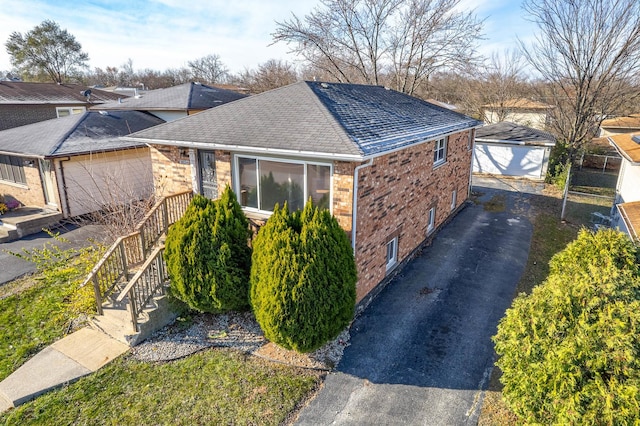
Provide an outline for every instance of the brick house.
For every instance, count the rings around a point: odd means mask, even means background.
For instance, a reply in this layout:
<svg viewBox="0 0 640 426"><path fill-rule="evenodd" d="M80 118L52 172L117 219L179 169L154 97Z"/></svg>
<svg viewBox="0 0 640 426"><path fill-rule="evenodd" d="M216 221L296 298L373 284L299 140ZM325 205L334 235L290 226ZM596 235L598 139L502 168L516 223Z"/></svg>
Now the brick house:
<svg viewBox="0 0 640 426"><path fill-rule="evenodd" d="M546 130L550 117L550 113L553 107L550 105L524 98L518 98L516 99L510 99L503 102L487 104L482 106L484 121L488 124L495 124L504 121L510 122L540 130Z"/></svg>
<svg viewBox="0 0 640 426"><path fill-rule="evenodd" d="M246 95L229 90L198 83L191 82L167 88L148 91L128 98L120 98L114 102L109 102L92 107L91 110L114 111L133 110L145 111L158 117L167 122L188 116L222 104L246 97Z"/></svg>
<svg viewBox="0 0 640 426"><path fill-rule="evenodd" d="M300 82L233 102L184 119L161 125L124 137L129 141L145 142L150 145L154 178L157 186L171 193L190 189L214 199L225 185L231 185L248 217L254 221L266 220L276 203L287 201L291 208L300 208L310 196L316 204L328 207L352 240L358 271L357 297L360 301L382 282L462 206L469 194L474 133L480 122L456 112L380 86L311 82Z"/></svg>
<svg viewBox="0 0 640 426"><path fill-rule="evenodd" d="M83 112L95 105L117 100L121 95L77 84L37 83L30 82L0 81L0 130L4 130L33 123Z"/></svg>
<svg viewBox="0 0 640 426"><path fill-rule="evenodd" d="M149 150L146 144L119 140L121 136L163 123L161 119L143 112L130 111L103 113L86 111L81 113L0 131L0 195L17 200L23 205L44 208L62 213L63 217L72 217L96 211L106 204L125 203L153 195L153 182Z"/></svg>

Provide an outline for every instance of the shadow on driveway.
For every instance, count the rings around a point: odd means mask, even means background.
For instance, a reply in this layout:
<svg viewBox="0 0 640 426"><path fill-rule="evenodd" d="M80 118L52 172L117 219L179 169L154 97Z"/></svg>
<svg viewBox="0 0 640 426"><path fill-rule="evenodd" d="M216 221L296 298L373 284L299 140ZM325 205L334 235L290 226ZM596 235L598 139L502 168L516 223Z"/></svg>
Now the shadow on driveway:
<svg viewBox="0 0 640 426"><path fill-rule="evenodd" d="M476 424L482 401L482 390L486 389L494 360L492 336L500 319L511 302L515 288L524 269L529 251L532 227L526 215L527 194L486 188L477 188L485 194L480 199L486 201L496 195L505 200L505 211L485 211L482 204L470 204L439 232L431 245L405 267L401 274L392 281L354 323L351 329L351 344L346 350L337 370L329 375L318 395L301 413L298 420L299 424L319 425L336 424Z"/></svg>

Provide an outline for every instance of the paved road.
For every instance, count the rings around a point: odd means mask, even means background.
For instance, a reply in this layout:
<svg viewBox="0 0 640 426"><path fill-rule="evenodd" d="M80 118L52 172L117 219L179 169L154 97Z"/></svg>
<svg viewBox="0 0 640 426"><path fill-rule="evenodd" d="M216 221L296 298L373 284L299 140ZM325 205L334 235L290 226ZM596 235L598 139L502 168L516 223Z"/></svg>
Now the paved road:
<svg viewBox="0 0 640 426"><path fill-rule="evenodd" d="M21 253L23 248L30 249L37 247L42 247L48 242L52 242L66 248L73 246L80 247L89 244L91 239L100 238L100 226L90 225L79 227L70 225L65 228L58 229L60 235L69 241L69 243L60 243L53 239L47 234L43 232L25 237L19 240L7 243L0 243L0 285L8 282L21 276L35 271L35 264L12 255L6 252L8 251Z"/></svg>
<svg viewBox="0 0 640 426"><path fill-rule="evenodd" d="M297 424L306 425L399 425L455 425L476 424L494 360L491 336L495 333L497 323L509 305L527 259L532 229L526 217L518 215L526 205L526 194L486 188L475 188L485 194L480 200L487 200L496 194L506 194L508 207L504 212L486 212L481 205L470 205L438 233L432 245L406 267L402 273L385 289L353 324L351 341L337 370L329 375L317 396L300 414Z"/></svg>

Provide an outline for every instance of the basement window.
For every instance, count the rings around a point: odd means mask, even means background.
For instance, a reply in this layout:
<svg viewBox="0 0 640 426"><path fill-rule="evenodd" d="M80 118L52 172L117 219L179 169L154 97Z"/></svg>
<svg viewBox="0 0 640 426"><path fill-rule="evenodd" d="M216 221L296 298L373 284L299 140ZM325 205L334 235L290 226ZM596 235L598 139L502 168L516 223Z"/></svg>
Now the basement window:
<svg viewBox="0 0 640 426"><path fill-rule="evenodd" d="M427 234L431 233L434 230L435 226L435 207L430 208L428 214L428 219Z"/></svg>
<svg viewBox="0 0 640 426"><path fill-rule="evenodd" d="M391 270L397 263L398 241L398 236L389 241L386 245L386 271Z"/></svg>

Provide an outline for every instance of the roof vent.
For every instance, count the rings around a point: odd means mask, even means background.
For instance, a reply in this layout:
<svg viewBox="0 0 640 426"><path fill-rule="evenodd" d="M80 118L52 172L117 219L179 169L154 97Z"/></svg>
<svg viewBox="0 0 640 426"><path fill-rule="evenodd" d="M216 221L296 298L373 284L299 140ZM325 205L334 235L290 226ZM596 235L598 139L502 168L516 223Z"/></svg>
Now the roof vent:
<svg viewBox="0 0 640 426"><path fill-rule="evenodd" d="M324 82L320 84L321 86L322 87L326 89L329 88L329 84L328 84Z"/></svg>
<svg viewBox="0 0 640 426"><path fill-rule="evenodd" d="M384 89L388 91L390 90L390 88L386 86L384 86Z"/></svg>
<svg viewBox="0 0 640 426"><path fill-rule="evenodd" d="M138 99L142 98L142 95L138 94L133 97L136 99Z"/></svg>
<svg viewBox="0 0 640 426"><path fill-rule="evenodd" d="M640 134L632 136L632 140L638 144L640 144Z"/></svg>
<svg viewBox="0 0 640 426"><path fill-rule="evenodd" d="M100 110L99 113L104 116L108 116L109 115L108 111Z"/></svg>

